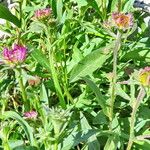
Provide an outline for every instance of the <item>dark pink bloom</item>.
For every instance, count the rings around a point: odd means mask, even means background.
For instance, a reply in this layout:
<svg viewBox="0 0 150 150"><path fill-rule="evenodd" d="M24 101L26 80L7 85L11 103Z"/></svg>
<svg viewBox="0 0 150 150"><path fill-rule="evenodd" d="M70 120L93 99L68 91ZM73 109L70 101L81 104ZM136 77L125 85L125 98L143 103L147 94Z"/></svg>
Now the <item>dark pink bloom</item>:
<svg viewBox="0 0 150 150"><path fill-rule="evenodd" d="M42 20L40 19L44 19L50 16L52 11L51 8L46 8L44 9L40 9L35 11L34 17L37 19Z"/></svg>
<svg viewBox="0 0 150 150"><path fill-rule="evenodd" d="M15 44L13 49L9 50L8 48L4 48L3 53L3 58L6 62L10 63L14 63L15 64L23 62L26 58L27 50L27 48L21 45L19 45Z"/></svg>
<svg viewBox="0 0 150 150"><path fill-rule="evenodd" d="M33 111L28 111L30 112L25 112L24 115L25 118L29 119L33 119L37 118L37 114L38 116L37 112Z"/></svg>

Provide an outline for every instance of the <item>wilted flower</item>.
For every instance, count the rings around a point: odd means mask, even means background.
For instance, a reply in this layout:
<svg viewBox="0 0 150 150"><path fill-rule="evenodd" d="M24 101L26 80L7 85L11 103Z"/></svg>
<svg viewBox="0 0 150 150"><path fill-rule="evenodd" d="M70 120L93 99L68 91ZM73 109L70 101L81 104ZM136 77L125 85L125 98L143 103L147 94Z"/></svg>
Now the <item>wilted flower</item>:
<svg viewBox="0 0 150 150"><path fill-rule="evenodd" d="M127 14L116 12L114 13L112 13L112 20L114 23L114 25L120 29L123 29L124 30L129 28L133 26L133 18L132 14L129 13Z"/></svg>
<svg viewBox="0 0 150 150"><path fill-rule="evenodd" d="M33 86L34 85L38 85L40 82L40 77L36 76L34 76L28 79L28 81L29 85Z"/></svg>
<svg viewBox="0 0 150 150"><path fill-rule="evenodd" d="M26 59L27 49L27 48L21 45L15 44L13 49L9 50L8 48L4 48L2 55L3 55L4 62L9 63L11 63L16 64L21 63Z"/></svg>
<svg viewBox="0 0 150 150"><path fill-rule="evenodd" d="M34 18L38 19L39 20L45 19L49 17L51 15L52 9L50 8L46 8L44 9L40 9L35 11Z"/></svg>
<svg viewBox="0 0 150 150"><path fill-rule="evenodd" d="M140 70L139 75L139 79L140 83L144 86L150 86L150 67L145 67L145 68Z"/></svg>
<svg viewBox="0 0 150 150"><path fill-rule="evenodd" d="M32 111L28 111L30 112L25 112L24 115L25 118L28 119L36 119L38 114L36 113L38 112Z"/></svg>

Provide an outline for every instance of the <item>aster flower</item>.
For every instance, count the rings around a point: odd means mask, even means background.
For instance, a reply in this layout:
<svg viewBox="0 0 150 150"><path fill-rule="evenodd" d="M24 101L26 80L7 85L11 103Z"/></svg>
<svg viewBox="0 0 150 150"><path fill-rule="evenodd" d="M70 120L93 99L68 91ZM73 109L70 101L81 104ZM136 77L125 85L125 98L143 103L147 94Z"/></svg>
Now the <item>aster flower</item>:
<svg viewBox="0 0 150 150"><path fill-rule="evenodd" d="M9 63L16 64L21 63L26 59L27 49L27 48L21 45L15 44L14 45L14 49L13 47L10 51L8 48L4 48L3 52L2 53L3 59L5 63Z"/></svg>
<svg viewBox="0 0 150 150"><path fill-rule="evenodd" d="M47 19L51 14L52 10L51 8L47 8L43 9L40 9L35 11L34 18L38 19L39 20Z"/></svg>
<svg viewBox="0 0 150 150"><path fill-rule="evenodd" d="M145 68L140 70L139 75L139 79L140 83L144 86L150 86L150 67L145 67Z"/></svg>
<svg viewBox="0 0 150 150"><path fill-rule="evenodd" d="M38 114L36 113L38 112L32 111L28 111L30 112L26 112L22 115L27 119L36 119Z"/></svg>
<svg viewBox="0 0 150 150"><path fill-rule="evenodd" d="M120 29L124 30L129 28L133 26L133 15L129 13L125 14L125 13L114 12L116 13L112 13L112 20L115 26Z"/></svg>

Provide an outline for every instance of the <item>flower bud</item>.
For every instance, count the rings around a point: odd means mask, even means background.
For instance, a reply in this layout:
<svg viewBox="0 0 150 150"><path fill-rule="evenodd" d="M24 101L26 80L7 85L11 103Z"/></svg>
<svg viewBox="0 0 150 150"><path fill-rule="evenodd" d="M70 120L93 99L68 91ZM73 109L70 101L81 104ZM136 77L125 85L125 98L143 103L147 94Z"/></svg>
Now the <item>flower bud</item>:
<svg viewBox="0 0 150 150"><path fill-rule="evenodd" d="M47 8L43 9L40 9L35 11L34 18L38 19L39 20L47 19L51 14L52 10L51 8Z"/></svg>
<svg viewBox="0 0 150 150"><path fill-rule="evenodd" d="M36 113L38 112L32 111L28 112L26 112L23 114L26 119L36 119L38 114Z"/></svg>

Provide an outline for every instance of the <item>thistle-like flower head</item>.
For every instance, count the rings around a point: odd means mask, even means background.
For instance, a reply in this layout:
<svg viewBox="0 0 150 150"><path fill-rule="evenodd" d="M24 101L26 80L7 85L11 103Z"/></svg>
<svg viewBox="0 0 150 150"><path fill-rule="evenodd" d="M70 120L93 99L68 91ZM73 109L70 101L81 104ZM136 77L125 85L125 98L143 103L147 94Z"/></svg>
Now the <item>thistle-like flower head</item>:
<svg viewBox="0 0 150 150"><path fill-rule="evenodd" d="M38 19L39 20L47 19L51 14L52 13L52 9L50 8L46 8L44 9L40 9L35 11L34 18Z"/></svg>
<svg viewBox="0 0 150 150"><path fill-rule="evenodd" d="M2 55L3 57L4 62L6 63L10 63L15 64L22 63L26 58L27 52L27 48L21 45L15 44L14 43L14 47L10 50L8 48L4 48L3 51Z"/></svg>
<svg viewBox="0 0 150 150"><path fill-rule="evenodd" d="M130 13L126 13L128 14L118 12L114 12L113 14L112 12L112 20L115 26L120 29L125 30L132 27L133 25L133 15Z"/></svg>

